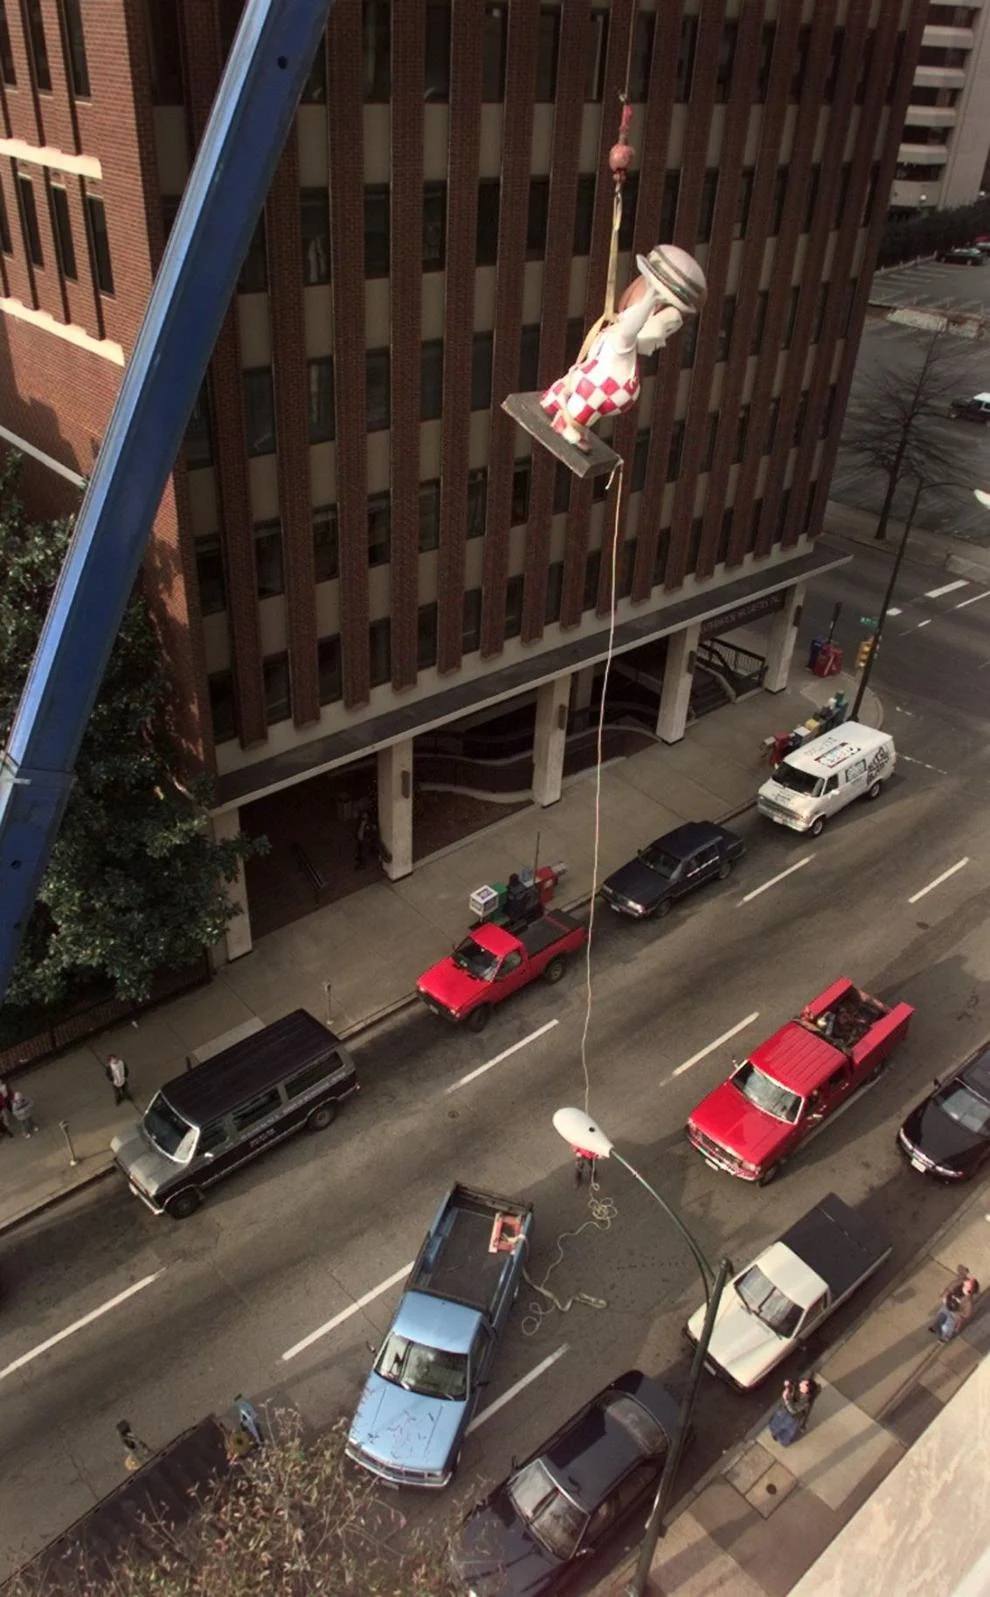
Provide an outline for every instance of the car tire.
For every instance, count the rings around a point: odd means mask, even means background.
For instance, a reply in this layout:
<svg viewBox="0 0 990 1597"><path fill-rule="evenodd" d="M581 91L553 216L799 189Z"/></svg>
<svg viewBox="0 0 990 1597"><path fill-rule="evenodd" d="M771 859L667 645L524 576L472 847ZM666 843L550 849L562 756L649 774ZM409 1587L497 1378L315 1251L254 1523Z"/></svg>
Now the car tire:
<svg viewBox="0 0 990 1597"><path fill-rule="evenodd" d="M819 814L812 822L808 829L808 835L813 838L818 838L823 832L825 825L825 817Z"/></svg>
<svg viewBox="0 0 990 1597"><path fill-rule="evenodd" d="M668 898L664 898L659 901L652 913L653 917L659 919L665 918L670 913L672 906L672 901Z"/></svg>
<svg viewBox="0 0 990 1597"><path fill-rule="evenodd" d="M321 1131L326 1129L334 1122L337 1112L337 1105L334 1101L320 1105L310 1113L306 1122L307 1128L314 1131Z"/></svg>
<svg viewBox="0 0 990 1597"><path fill-rule="evenodd" d="M778 1161L767 1168L758 1179L758 1186L765 1187L775 1180L779 1173L781 1168L781 1162Z"/></svg>
<svg viewBox="0 0 990 1597"><path fill-rule="evenodd" d="M874 801L880 796L882 789L882 784L878 779L870 786L865 795L866 799L870 801Z"/></svg>
<svg viewBox="0 0 990 1597"><path fill-rule="evenodd" d="M203 1200L199 1192L191 1188L177 1194L166 1202L165 1207L166 1213L174 1220L179 1220L190 1217L200 1206Z"/></svg>
<svg viewBox="0 0 990 1597"><path fill-rule="evenodd" d="M717 875L719 881L726 881L734 869L734 862L728 858L724 858L720 864Z"/></svg>
<svg viewBox="0 0 990 1597"><path fill-rule="evenodd" d="M465 1023L468 1030L474 1034L480 1034L486 1027L490 1017L491 1005L483 1004L469 1013Z"/></svg>
<svg viewBox="0 0 990 1597"><path fill-rule="evenodd" d="M543 976L545 981L552 985L560 981L566 972L567 964L565 955L558 955L553 958L544 969Z"/></svg>

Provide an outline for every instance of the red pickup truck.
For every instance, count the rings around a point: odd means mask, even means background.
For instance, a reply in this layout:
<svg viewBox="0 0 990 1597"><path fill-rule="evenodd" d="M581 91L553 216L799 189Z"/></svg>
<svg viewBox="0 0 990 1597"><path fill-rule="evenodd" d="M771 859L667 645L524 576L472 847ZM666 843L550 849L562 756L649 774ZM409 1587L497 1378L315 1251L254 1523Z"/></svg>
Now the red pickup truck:
<svg viewBox="0 0 990 1597"><path fill-rule="evenodd" d="M700 1102L687 1121L687 1137L711 1166L750 1182L769 1183L792 1153L879 1076L890 1052L907 1032L914 1009L904 1002L889 1008L842 978L835 982L740 1063L729 1078Z"/></svg>
<svg viewBox="0 0 990 1597"><path fill-rule="evenodd" d="M454 1023L465 1023L473 1032L480 1032L488 1022L492 1008L540 976L553 984L563 976L568 956L584 945L588 927L562 911L548 911L516 935L502 927L488 922L475 927L448 957L428 969L418 980L417 992L431 1011Z"/></svg>

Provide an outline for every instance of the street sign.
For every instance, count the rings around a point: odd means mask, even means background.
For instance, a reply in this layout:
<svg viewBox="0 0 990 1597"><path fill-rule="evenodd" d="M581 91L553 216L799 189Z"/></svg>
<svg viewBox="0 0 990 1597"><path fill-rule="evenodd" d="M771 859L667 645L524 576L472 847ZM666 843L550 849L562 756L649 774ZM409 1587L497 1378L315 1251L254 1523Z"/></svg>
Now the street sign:
<svg viewBox="0 0 990 1597"><path fill-rule="evenodd" d="M864 615L860 617L860 623L868 626L875 627L879 624L877 618Z"/></svg>

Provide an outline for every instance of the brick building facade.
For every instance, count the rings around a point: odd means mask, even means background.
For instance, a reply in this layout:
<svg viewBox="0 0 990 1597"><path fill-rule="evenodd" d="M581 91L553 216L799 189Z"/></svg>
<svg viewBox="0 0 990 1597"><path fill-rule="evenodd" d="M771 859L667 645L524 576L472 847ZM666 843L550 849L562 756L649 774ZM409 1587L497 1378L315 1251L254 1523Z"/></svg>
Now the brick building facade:
<svg viewBox="0 0 990 1597"><path fill-rule="evenodd" d="M548 736L606 651L612 511L602 484L575 480L508 420L500 399L558 377L603 306L612 197L607 162L627 78L636 158L620 238L619 289L630 280L635 253L667 240L696 253L709 279L705 312L644 370L639 411L615 422L611 441L626 463L618 552L617 648L628 654L668 639L656 730L670 742L683 735L697 644L716 618L765 599L774 610L766 686L784 685L803 584L836 559L817 540L925 14L924 0L508 0L338 0L311 72L150 542L145 581L175 675L191 755L217 778L217 829L230 832L251 800L377 750L381 819L397 875L411 866L410 777L416 733L527 695L536 701L536 792L544 803L558 795L563 740ZM96 451L236 28L240 0L6 0L0 7L0 436L27 447L24 493L39 512L73 508Z"/></svg>

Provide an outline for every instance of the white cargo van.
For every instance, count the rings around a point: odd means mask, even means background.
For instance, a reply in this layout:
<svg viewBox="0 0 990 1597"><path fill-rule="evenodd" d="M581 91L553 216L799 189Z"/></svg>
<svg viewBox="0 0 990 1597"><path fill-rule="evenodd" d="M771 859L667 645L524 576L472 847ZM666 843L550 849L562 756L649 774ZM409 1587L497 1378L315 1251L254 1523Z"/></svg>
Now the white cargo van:
<svg viewBox="0 0 990 1597"><path fill-rule="evenodd" d="M757 804L759 812L781 825L818 837L827 819L859 796L875 800L896 766L896 753L892 735L851 721L813 739L788 755L759 790Z"/></svg>

